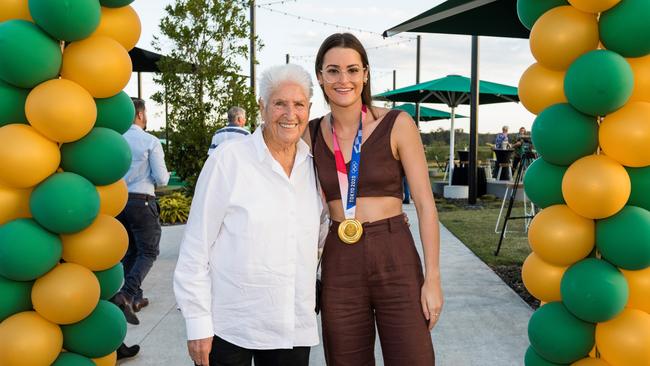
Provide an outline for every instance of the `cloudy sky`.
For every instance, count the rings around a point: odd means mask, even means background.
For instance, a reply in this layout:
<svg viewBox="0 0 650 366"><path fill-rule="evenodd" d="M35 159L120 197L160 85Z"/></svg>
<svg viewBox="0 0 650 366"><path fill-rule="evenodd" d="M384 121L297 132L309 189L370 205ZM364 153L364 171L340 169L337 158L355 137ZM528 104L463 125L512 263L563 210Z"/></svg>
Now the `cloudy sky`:
<svg viewBox="0 0 650 366"><path fill-rule="evenodd" d="M443 1L402 0L398 2L385 0L331 0L327 1L301 0L280 2L272 0L256 0L262 7L257 7L257 32L265 46L258 54L259 63L258 74L267 67L285 62L285 55L290 54L291 62L300 64L309 71L313 70L314 57L322 41L331 33L349 31L357 35L368 49L372 74L373 94L392 89L392 69L397 71L397 88L415 83L416 47L415 34L405 33L385 39L380 36L383 31L437 5ZM421 82L453 74L470 76L470 36L422 34ZM480 79L516 86L520 76L534 60L530 54L527 40L522 40L482 37L480 58L481 64ZM480 107L479 132L498 132L502 125L509 125L514 132L520 126L530 127L534 118L522 105L511 103L495 104ZM175 0L137 0L132 4L142 19L143 31L138 47L151 50L152 35L158 33L158 24L164 13L164 6ZM149 102L151 129L158 129L164 124L164 118L161 107ZM315 87L316 92L313 99L312 117L326 113L327 109L319 89ZM143 75L143 97L147 98L156 88L149 75ZM421 123L422 131L441 127L448 129L449 120ZM137 91L135 74L126 91L135 96ZM469 129L469 119L459 119L455 125L459 128ZM368 31L364 32L317 23L322 22ZM457 112L469 116L469 107L461 106ZM241 60L245 73L249 73L247 60ZM447 110L445 105L426 105L435 108Z"/></svg>

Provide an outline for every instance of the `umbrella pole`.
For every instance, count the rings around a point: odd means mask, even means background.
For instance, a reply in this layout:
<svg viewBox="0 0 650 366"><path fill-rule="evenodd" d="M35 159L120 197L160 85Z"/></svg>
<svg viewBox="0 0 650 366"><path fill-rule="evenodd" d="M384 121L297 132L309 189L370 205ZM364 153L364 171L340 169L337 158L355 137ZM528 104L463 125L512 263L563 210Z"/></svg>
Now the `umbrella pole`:
<svg viewBox="0 0 650 366"><path fill-rule="evenodd" d="M451 108L451 121L450 138L450 142L449 165L449 180L448 185L452 186L452 177L454 168L454 164L455 134L455 125L454 127L455 119L455 108L453 105Z"/></svg>

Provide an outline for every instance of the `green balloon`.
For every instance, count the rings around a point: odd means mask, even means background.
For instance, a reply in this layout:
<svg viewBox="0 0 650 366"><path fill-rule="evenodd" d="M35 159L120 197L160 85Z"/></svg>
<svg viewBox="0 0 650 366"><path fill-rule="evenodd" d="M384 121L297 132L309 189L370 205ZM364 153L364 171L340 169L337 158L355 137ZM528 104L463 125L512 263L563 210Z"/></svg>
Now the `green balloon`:
<svg viewBox="0 0 650 366"><path fill-rule="evenodd" d="M61 165L64 170L76 173L88 179L94 184L99 186L111 184L124 177L130 167L131 161L131 151L125 139L119 133L107 128L100 127L93 128L91 132L79 140L71 143L63 144L61 148Z"/></svg>
<svg viewBox="0 0 650 366"><path fill-rule="evenodd" d="M36 187L30 196L30 209L35 220L42 226L55 233L68 234L80 231L89 226L95 219L99 211L99 195L94 185L86 179L76 174L67 172L53 174Z"/></svg>
<svg viewBox="0 0 650 366"><path fill-rule="evenodd" d="M561 293L564 304L575 316L587 322L598 323L611 320L623 311L628 300L629 289L625 278L619 270L607 262L594 258L588 258L573 265L566 271L561 280Z"/></svg>
<svg viewBox="0 0 650 366"><path fill-rule="evenodd" d="M542 158L538 158L527 168L524 178L524 183L525 191L529 199L536 205L541 208L545 208L554 205L565 204L562 192L562 180L565 173L568 168L565 166L554 165L547 162Z"/></svg>
<svg viewBox="0 0 650 366"><path fill-rule="evenodd" d="M111 129L121 134L123 134L129 129L133 122L135 114L135 107L130 97L123 91L115 96L103 99L95 99L97 107L97 119L95 123L95 127L103 127Z"/></svg>
<svg viewBox="0 0 650 366"><path fill-rule="evenodd" d="M8 317L17 313L31 310L33 307L31 300L31 293L33 282L15 281L0 276L0 322L1 322Z"/></svg>
<svg viewBox="0 0 650 366"><path fill-rule="evenodd" d="M100 294L100 298L104 300L108 300L114 296L120 289L123 283L124 279L124 272L122 263L118 263L117 265L106 270L94 272L100 284L101 293Z"/></svg>
<svg viewBox="0 0 650 366"><path fill-rule="evenodd" d="M552 302L541 307L533 314L529 322L528 333L531 345L540 356L551 362L569 364L587 356L595 344L595 325L581 320L576 317L560 302Z"/></svg>
<svg viewBox="0 0 650 366"><path fill-rule="evenodd" d="M104 300L100 300L96 308L89 316L77 323L69 325L62 325L61 328L63 333L64 341L63 347L67 350L90 358L96 358L103 357L113 352L118 348L125 338L127 329L125 317L122 312L116 305Z"/></svg>
<svg viewBox="0 0 650 366"><path fill-rule="evenodd" d="M25 113L25 102L30 90L15 87L0 80L0 127L8 124L17 123L27 124L27 119Z"/></svg>
<svg viewBox="0 0 650 366"><path fill-rule="evenodd" d="M596 244L604 259L616 266L628 270L639 270L647 268L650 264L650 211L639 207L631 206L626 206L615 215L605 219L596 221Z"/></svg>
<svg viewBox="0 0 650 366"><path fill-rule="evenodd" d="M75 353L67 352L62 352L59 356L51 366L95 366L96 364L91 359Z"/></svg>
<svg viewBox="0 0 650 366"><path fill-rule="evenodd" d="M575 161L585 156L593 154L598 146L598 126L596 118L579 112L566 103L553 105L543 110L536 118L532 127L532 141L538 153L549 163L561 166L569 166Z"/></svg>
<svg viewBox="0 0 650 366"><path fill-rule="evenodd" d="M32 281L50 271L60 260L62 253L62 245L59 237L41 227L33 219L18 219L0 226L0 276L16 281Z"/></svg>
<svg viewBox="0 0 650 366"><path fill-rule="evenodd" d="M614 51L625 57L641 57L650 53L650 23L647 19L650 12L650 3L646 0L624 0L614 7L600 15L599 22L600 37L603 44L607 49Z"/></svg>
<svg viewBox="0 0 650 366"><path fill-rule="evenodd" d="M546 360L536 353L532 347L529 347L526 353L524 362L525 366L569 366L569 364L560 364L551 362Z"/></svg>
<svg viewBox="0 0 650 366"><path fill-rule="evenodd" d="M132 3L135 0L100 0L101 5L106 7L115 8L126 6Z"/></svg>
<svg viewBox="0 0 650 366"><path fill-rule="evenodd" d="M36 24L56 39L69 42L80 40L89 37L96 29L100 23L101 13L101 7L98 0L29 0L29 7L30 13Z"/></svg>
<svg viewBox="0 0 650 366"><path fill-rule="evenodd" d="M558 6L571 5L565 0L517 0L517 13L520 21L526 28L530 30L539 17L540 17L549 10Z"/></svg>
<svg viewBox="0 0 650 366"><path fill-rule="evenodd" d="M608 50L593 50L581 56L571 64L565 75L564 84L564 89L568 102L575 108L583 113L595 116L604 116L622 107L629 99L632 94L634 83L634 76L630 65L623 57L616 53Z"/></svg>
<svg viewBox="0 0 650 366"><path fill-rule="evenodd" d="M5 81L17 87L30 89L47 80L57 78L62 62L62 53L59 43L50 37L34 24L26 20L13 20L0 22L0 79Z"/></svg>
<svg viewBox="0 0 650 366"><path fill-rule="evenodd" d="M625 167L631 180L631 193L627 204L631 206L635 206L650 210L650 167L635 168Z"/></svg>

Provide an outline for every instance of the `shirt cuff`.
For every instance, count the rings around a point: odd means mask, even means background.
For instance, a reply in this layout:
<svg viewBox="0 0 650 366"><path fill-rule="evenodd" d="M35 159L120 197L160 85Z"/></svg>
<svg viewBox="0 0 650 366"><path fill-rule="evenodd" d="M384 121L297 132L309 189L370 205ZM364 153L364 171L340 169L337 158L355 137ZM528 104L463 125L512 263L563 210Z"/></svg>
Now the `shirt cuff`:
<svg viewBox="0 0 650 366"><path fill-rule="evenodd" d="M187 336L187 340L197 340L199 339L210 338L214 336L214 332L212 324L212 320L211 316L204 316L202 317L185 319L186 324Z"/></svg>

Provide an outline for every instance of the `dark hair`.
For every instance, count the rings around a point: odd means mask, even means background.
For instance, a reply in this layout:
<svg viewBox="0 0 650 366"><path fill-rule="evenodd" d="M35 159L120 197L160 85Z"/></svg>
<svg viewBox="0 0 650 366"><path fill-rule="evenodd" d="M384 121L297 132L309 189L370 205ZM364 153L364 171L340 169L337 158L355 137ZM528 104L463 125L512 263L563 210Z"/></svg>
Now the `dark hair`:
<svg viewBox="0 0 650 366"><path fill-rule="evenodd" d="M145 108L145 102L144 100L140 98L132 97L131 99L134 105L135 109L135 115L136 117L139 112L144 112Z"/></svg>
<svg viewBox="0 0 650 366"><path fill-rule="evenodd" d="M368 73L368 79L363 88L361 93L362 103L367 106L374 118L374 113L371 107L372 102L369 61L366 51L359 39L350 33L335 33L326 38L321 45L316 56L315 67L315 71L317 75L322 71L325 53L326 54L330 49L339 47L352 49L358 52L361 58L362 62ZM329 104L329 99L325 93L323 85L320 85L326 102Z"/></svg>

